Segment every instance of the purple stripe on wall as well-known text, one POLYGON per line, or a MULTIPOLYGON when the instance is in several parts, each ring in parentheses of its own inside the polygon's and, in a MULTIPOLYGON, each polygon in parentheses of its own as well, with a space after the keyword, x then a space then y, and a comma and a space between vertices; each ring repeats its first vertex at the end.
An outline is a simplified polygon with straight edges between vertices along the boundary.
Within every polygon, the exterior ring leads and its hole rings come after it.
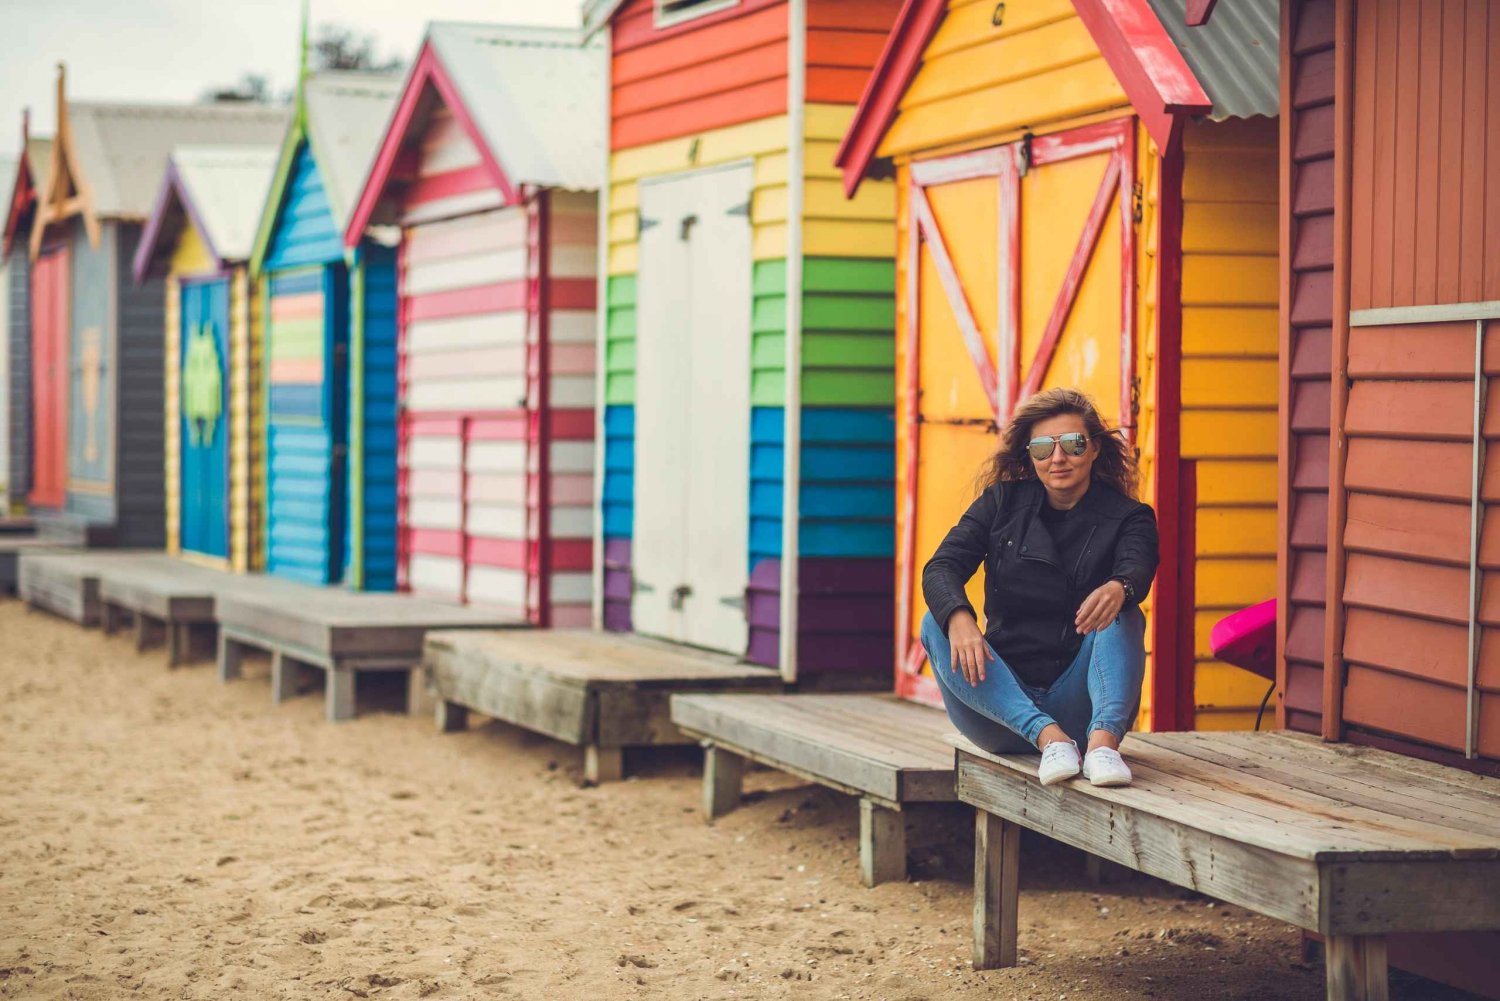
POLYGON ((603 621, 604 628, 609 631, 631 632, 632 628, 631 609, 632 584, 631 565, 631 539, 605 539, 604 552, 604 598, 603 621))
MULTIPOLYGON (((895 599, 895 564, 890 558, 806 558, 799 565, 799 619, 798 670, 801 677, 823 674, 861 674, 879 677, 889 676, 894 659, 895 599)), ((751 627, 747 660, 770 667, 779 667, 780 594, 780 560, 764 559, 752 569, 746 614, 751 627)))

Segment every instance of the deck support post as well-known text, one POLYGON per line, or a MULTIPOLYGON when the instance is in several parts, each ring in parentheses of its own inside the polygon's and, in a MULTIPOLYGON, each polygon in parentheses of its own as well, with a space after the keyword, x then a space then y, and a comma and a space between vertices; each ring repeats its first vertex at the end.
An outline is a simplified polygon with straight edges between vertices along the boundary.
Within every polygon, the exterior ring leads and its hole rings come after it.
POLYGON ((1086 871, 1089 881, 1096 885, 1122 882, 1128 880, 1133 870, 1096 855, 1089 853, 1086 857, 1086 871))
POLYGON ((859 840, 862 883, 867 887, 873 887, 882 883, 905 880, 907 874, 905 819, 901 813, 878 804, 867 798, 861 798, 859 840))
POLYGON ((1388 980, 1387 949, 1385 938, 1377 935, 1328 935, 1325 940, 1327 1001, 1389 1001, 1388 980))
POLYGON ((338 722, 353 719, 356 714, 356 673, 353 669, 330 666, 325 669, 326 687, 325 697, 326 701, 325 710, 326 719, 330 722, 338 722))
POLYGON ((408 672, 407 713, 411 716, 424 716, 434 713, 434 699, 429 686, 426 668, 419 663, 408 672))
POLYGON ((280 651, 273 651, 271 659, 271 689, 273 704, 280 704, 296 696, 302 674, 301 665, 280 651))
POLYGON ((101 630, 105 635, 113 635, 120 627, 121 621, 120 608, 108 602, 101 602, 100 620, 101 630))
POLYGON ((469 710, 461 704, 439 698, 435 702, 435 718, 438 731, 444 733, 462 732, 468 728, 468 716, 469 710))
POLYGON ((976 809, 975 884, 973 907, 974 952, 973 963, 975 969, 991 969, 1016 966, 1017 962, 1020 826, 981 809, 976 809))
POLYGON ((174 668, 184 663, 191 645, 190 626, 186 623, 167 621, 165 625, 168 653, 168 668, 174 668))
POLYGON ((156 623, 138 610, 133 613, 134 627, 134 643, 136 651, 144 651, 157 642, 158 630, 156 623))
POLYGON ((703 809, 706 821, 710 823, 738 807, 742 794, 745 759, 721 746, 704 742, 703 809))
POLYGON ((620 780, 623 776, 623 747, 602 747, 595 744, 585 745, 584 764, 584 779, 587 784, 594 785, 620 780))
POLYGON ((218 636, 217 653, 217 669, 220 682, 227 682, 241 677, 244 652, 243 646, 232 639, 221 629, 218 636))

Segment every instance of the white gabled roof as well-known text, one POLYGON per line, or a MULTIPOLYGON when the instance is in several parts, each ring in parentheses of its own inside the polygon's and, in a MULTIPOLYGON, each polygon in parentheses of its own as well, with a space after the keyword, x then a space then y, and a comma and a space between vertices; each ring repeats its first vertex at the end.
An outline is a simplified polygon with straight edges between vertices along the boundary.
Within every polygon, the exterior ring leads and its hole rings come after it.
POLYGON ((259 105, 158 105, 68 101, 67 111, 79 173, 92 190, 92 209, 96 216, 143 219, 150 214, 171 149, 182 144, 273 144, 280 138, 288 118, 288 108, 259 105))
POLYGON ((185 192, 188 212, 204 230, 213 249, 223 261, 245 261, 250 256, 256 229, 275 169, 278 151, 275 145, 256 146, 182 146, 173 150, 171 159, 185 192))
POLYGON ((375 154, 386 132, 401 86, 401 76, 353 71, 325 71, 310 76, 305 83, 304 100, 308 137, 331 210, 341 232, 346 227, 375 154))
POLYGON ((439 22, 429 25, 427 36, 434 53, 511 184, 585 191, 597 190, 602 183, 605 140, 609 129, 603 81, 607 55, 601 44, 585 43, 577 29, 439 22))

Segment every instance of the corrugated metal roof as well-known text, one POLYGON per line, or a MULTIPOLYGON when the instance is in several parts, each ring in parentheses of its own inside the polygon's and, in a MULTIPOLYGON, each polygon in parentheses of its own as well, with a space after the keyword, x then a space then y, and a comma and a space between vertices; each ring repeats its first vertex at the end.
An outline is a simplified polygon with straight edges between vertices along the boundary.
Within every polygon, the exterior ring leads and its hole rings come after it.
POLYGON ((596 190, 601 186, 607 121, 603 76, 608 55, 601 44, 584 43, 576 29, 449 23, 430 24, 427 38, 511 183, 576 190, 596 190))
POLYGON ((401 77, 396 75, 345 71, 326 71, 308 77, 304 91, 308 136, 331 209, 341 232, 346 227, 375 153, 387 129, 402 83, 401 77))
POLYGON ((145 218, 150 212, 172 147, 184 144, 260 144, 278 141, 287 121, 288 109, 258 105, 143 105, 69 101, 67 111, 80 171, 93 190, 93 209, 99 217, 145 218))
POLYGON ((1191 27, 1186 24, 1185 0, 1147 0, 1161 23, 1212 101, 1214 120, 1260 116, 1275 117, 1279 112, 1279 0, 1229 0, 1216 6, 1207 25, 1191 27))
POLYGON ((209 241, 221 259, 229 261, 244 261, 250 256, 256 229, 276 166, 277 146, 183 146, 172 150, 171 161, 186 192, 189 211, 206 230, 209 241))

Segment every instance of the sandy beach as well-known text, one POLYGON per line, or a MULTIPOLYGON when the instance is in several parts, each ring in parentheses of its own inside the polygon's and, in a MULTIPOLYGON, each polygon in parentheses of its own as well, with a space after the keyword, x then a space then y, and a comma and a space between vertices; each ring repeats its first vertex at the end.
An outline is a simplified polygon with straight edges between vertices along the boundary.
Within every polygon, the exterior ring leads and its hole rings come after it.
MULTIPOLYGON (((977 973, 968 966, 972 872, 967 817, 958 809, 920 819, 949 838, 916 860, 914 881, 867 890, 858 883, 855 801, 770 771, 751 772, 746 805, 711 827, 701 822, 695 749, 629 758, 630 781, 581 789, 579 752, 480 718, 463 734, 439 737, 429 720, 377 712, 340 726, 325 723, 315 694, 272 707, 264 662, 251 662, 244 680, 222 686, 207 663, 168 672, 164 656, 3 601, 0 617, 0 997, 51 999, 645 998, 950 999, 1322 999, 1322 966, 1302 963, 1296 929, 1147 880, 1091 885, 1077 852, 1031 837, 1024 842, 1020 968, 977 973)), ((1453 1001, 1467 996, 1397 975, 1393 998, 1453 1001)))

